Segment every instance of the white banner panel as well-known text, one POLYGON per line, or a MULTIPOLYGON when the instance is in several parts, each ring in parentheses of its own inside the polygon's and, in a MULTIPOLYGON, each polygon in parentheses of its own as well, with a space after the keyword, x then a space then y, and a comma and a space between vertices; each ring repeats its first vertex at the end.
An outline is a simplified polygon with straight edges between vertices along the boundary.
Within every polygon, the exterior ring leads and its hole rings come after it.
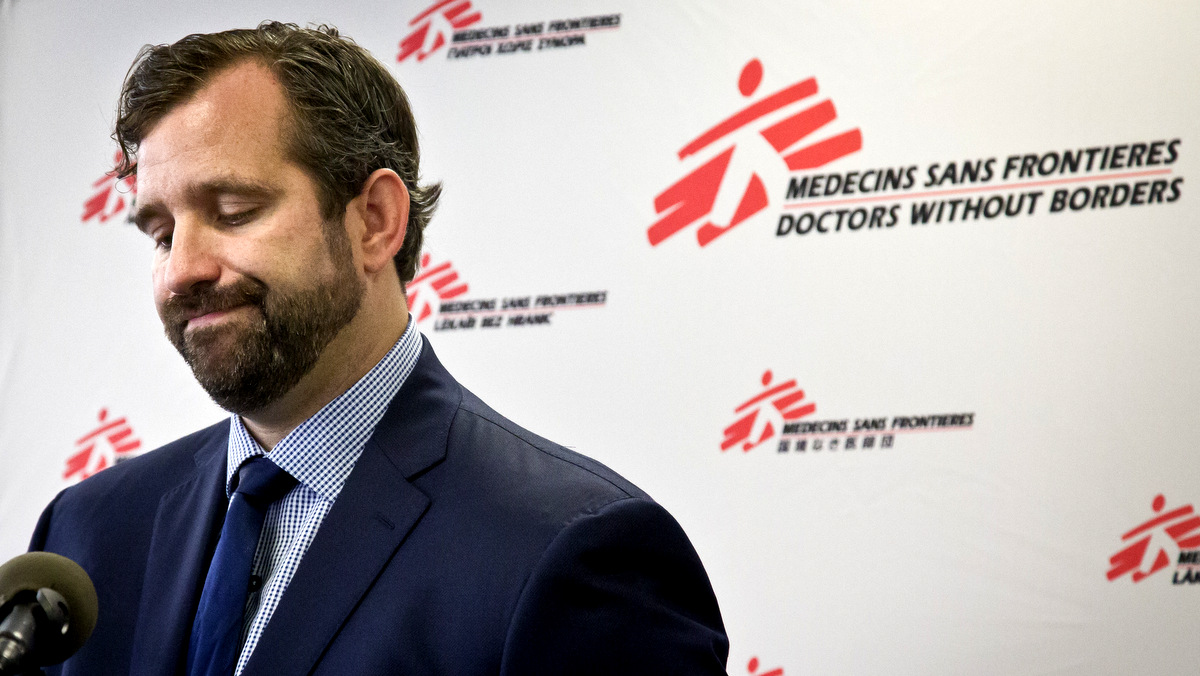
POLYGON ((1200 5, 1168 2, 1097 7, 1094 3, 773 3, 465 0, 332 5, 316 2, 92 5, 0 0, 0 463, 0 559, 22 552, 41 508, 67 484, 222 418, 163 336, 149 296, 150 242, 124 221, 134 187, 107 177, 115 147, 108 137, 119 86, 139 46, 274 19, 333 23, 385 62, 410 94, 422 136, 425 178, 445 182, 420 275, 410 288, 414 317, 450 371, 488 403, 528 428, 607 463, 655 496, 681 521, 707 565, 731 636, 730 674, 1194 674, 1200 666, 1196 602, 1200 589, 1200 469, 1187 434, 1200 393, 1196 195, 1200 5))

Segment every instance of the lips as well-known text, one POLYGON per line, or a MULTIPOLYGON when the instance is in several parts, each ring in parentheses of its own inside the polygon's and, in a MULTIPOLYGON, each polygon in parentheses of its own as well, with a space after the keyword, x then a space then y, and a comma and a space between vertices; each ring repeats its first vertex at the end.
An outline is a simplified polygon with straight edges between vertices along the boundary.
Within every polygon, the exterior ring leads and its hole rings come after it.
POLYGON ((180 295, 172 295, 164 302, 160 310, 166 328, 180 339, 185 331, 221 322, 227 316, 246 308, 261 307, 266 295, 267 287, 261 281, 251 278, 244 278, 228 286, 202 288, 193 293, 180 295))
POLYGON ((198 328, 218 322, 239 309, 252 307, 246 304, 241 304, 221 309, 213 310, 202 309, 185 313, 186 325, 190 328, 198 328))

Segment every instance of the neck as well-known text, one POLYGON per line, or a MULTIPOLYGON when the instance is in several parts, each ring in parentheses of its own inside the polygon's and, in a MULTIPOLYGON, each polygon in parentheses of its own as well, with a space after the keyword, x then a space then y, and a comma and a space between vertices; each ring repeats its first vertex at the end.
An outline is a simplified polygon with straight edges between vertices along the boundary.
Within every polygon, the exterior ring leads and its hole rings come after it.
POLYGON ((241 416, 246 428, 259 444, 268 452, 293 430, 331 401, 348 390, 378 363, 396 343, 406 328, 409 319, 406 300, 397 285, 397 294, 365 294, 362 305, 354 319, 341 330, 325 349, 312 369, 287 393, 263 409, 241 416))

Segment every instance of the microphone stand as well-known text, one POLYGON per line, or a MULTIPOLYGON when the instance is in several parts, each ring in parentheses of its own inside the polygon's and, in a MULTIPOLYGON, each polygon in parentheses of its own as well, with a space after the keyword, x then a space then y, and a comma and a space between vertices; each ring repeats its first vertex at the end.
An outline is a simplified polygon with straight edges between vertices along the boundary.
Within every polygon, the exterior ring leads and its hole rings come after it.
POLYGON ((67 603, 63 596, 51 588, 43 587, 37 591, 35 599, 11 605, 8 613, 0 624, 0 676, 44 676, 44 672, 38 667, 33 658, 38 644, 48 640, 52 642, 66 634, 70 628, 69 612, 67 603))

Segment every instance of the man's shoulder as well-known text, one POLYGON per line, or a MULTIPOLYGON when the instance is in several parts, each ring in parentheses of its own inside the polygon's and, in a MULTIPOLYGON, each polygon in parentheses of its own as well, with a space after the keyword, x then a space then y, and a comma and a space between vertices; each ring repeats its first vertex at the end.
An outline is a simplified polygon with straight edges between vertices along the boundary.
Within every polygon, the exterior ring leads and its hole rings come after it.
POLYGON ((611 503, 628 499, 652 501, 646 493, 604 464, 533 433, 501 415, 463 387, 463 397, 451 426, 445 463, 450 475, 467 478, 476 489, 467 499, 480 502, 490 509, 513 516, 534 514, 547 520, 547 525, 561 525, 583 514, 594 512, 611 503))
POLYGON ((519 510, 535 503, 542 513, 571 514, 597 509, 616 500, 632 498, 649 501, 647 494, 603 464, 528 431, 491 408, 448 373, 425 340, 419 360, 373 436, 397 466, 436 502, 439 496, 452 496, 455 502, 486 509, 492 506, 504 513, 511 509, 519 510))
POLYGON ((597 484, 598 488, 616 498, 634 497, 649 499, 641 489, 601 462, 533 433, 501 415, 464 388, 464 396, 461 408, 464 422, 474 419, 472 424, 484 426, 485 434, 489 432, 499 438, 510 440, 509 448, 541 459, 547 465, 576 480, 597 484))
POLYGON ((179 487, 187 485, 203 473, 218 472, 222 466, 228 426, 227 422, 208 427, 134 458, 124 460, 61 492, 44 511, 31 541, 32 548, 58 552, 98 571, 122 557, 122 550, 144 552, 163 497, 179 487))
POLYGON ((126 500, 132 495, 158 495, 194 475, 198 464, 209 458, 209 454, 224 451, 228 436, 228 421, 223 421, 187 435, 146 453, 122 461, 63 491, 56 500, 57 509, 77 503, 94 508, 98 501, 126 500))
MULTIPOLYGON (((643 666, 671 660, 654 672, 720 673, 729 648, 715 597, 696 552, 676 520, 641 489, 605 465, 533 433, 502 416, 465 389, 450 431, 445 461, 427 474, 432 481, 442 471, 441 489, 433 493, 427 519, 436 519, 453 537, 435 537, 436 551, 447 560, 484 561, 480 566, 456 569, 455 576, 486 576, 477 588, 489 590, 503 610, 505 642, 502 671, 509 673, 554 673, 563 671, 590 673, 649 673, 643 666)), ((475 608, 487 608, 482 595, 474 597, 475 608)))

